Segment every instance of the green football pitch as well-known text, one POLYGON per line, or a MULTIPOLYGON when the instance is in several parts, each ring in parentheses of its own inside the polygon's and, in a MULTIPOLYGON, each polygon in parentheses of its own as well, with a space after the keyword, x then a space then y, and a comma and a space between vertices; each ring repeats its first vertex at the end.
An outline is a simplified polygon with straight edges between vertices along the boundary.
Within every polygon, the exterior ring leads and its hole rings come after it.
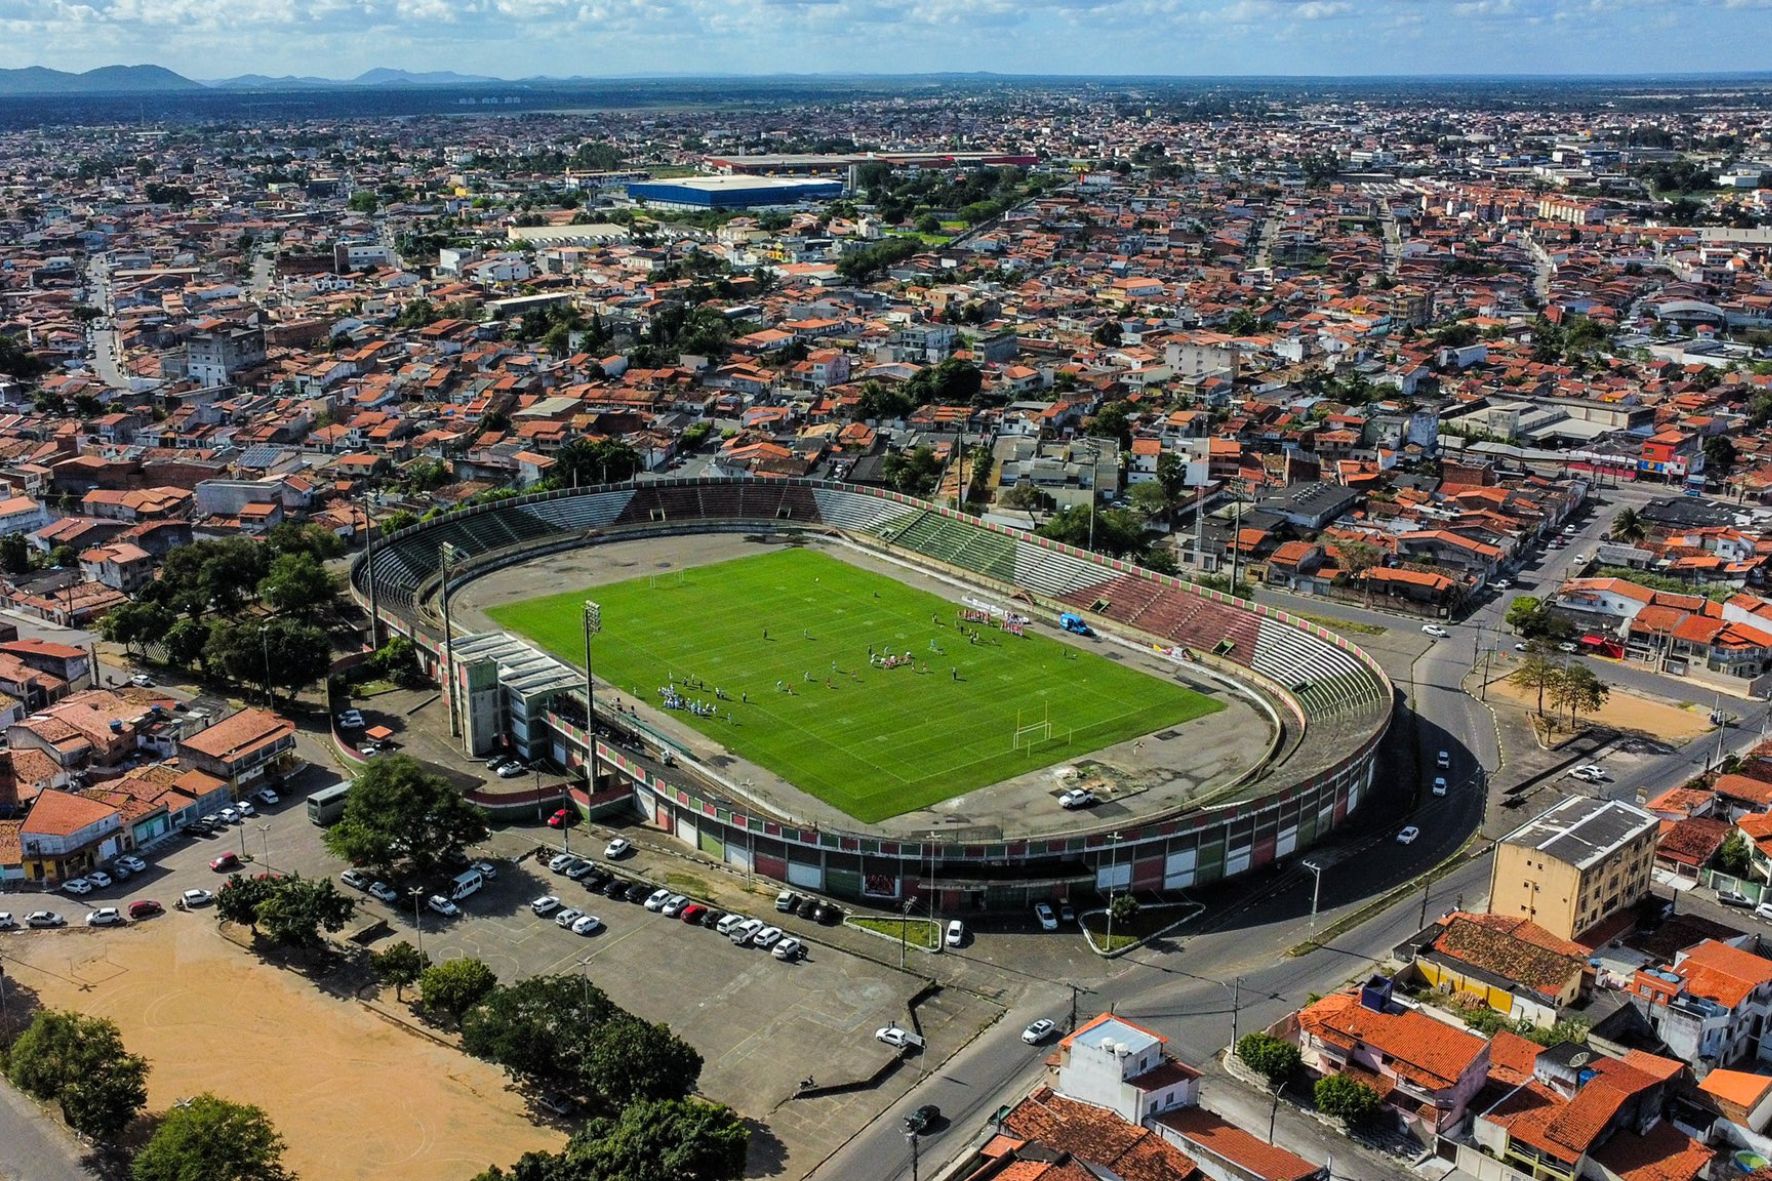
POLYGON ((1130 738, 1216 712, 1222 704, 1171 681, 1143 674, 1029 630, 1021 638, 986 625, 961 625, 958 604, 810 550, 790 549, 493 608, 487 613, 502 627, 528 637, 565 661, 582 666, 581 603, 590 596, 601 605, 603 630, 592 643, 597 678, 662 709, 664 688, 717 707, 712 717, 676 710, 675 716, 728 749, 864 822, 875 822, 1130 738), (869 650, 914 658, 896 668, 878 667, 869 650), (979 634, 976 644, 960 633, 960 625, 979 634))

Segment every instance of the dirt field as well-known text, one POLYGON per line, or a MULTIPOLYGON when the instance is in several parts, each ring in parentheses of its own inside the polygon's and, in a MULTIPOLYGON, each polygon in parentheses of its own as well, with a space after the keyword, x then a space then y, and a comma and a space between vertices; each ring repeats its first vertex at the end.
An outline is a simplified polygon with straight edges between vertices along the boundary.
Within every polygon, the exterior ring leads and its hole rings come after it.
POLYGON ((149 1110, 167 1109, 176 1099, 206 1090, 263 1107, 290 1144, 285 1161, 299 1176, 316 1181, 468 1178, 491 1163, 507 1165, 526 1150, 558 1148, 564 1135, 531 1122, 500 1070, 388 1024, 353 1002, 327 996, 301 976, 270 967, 220 937, 210 915, 169 914, 140 927, 106 932, 32 933, 6 937, 7 970, 46 1007, 74 1009, 115 1020, 128 1047, 151 1061, 149 1110))
MULTIPOLYGON (((1595 714, 1583 714, 1578 721, 1584 724, 1598 724, 1618 730, 1640 732, 1670 743, 1682 744, 1711 731, 1705 710, 1687 709, 1635 695, 1614 687, 1605 706, 1595 714)), ((1530 713, 1536 710, 1537 692, 1522 689, 1501 678, 1489 684, 1488 695, 1490 701, 1502 700, 1523 708, 1530 713)))

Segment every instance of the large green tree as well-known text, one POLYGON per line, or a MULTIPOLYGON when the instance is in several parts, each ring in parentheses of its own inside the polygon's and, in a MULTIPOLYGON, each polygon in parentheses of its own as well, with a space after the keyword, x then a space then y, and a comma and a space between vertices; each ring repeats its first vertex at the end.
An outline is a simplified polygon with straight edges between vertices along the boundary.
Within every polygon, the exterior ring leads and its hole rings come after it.
POLYGON ((633 1099, 678 1099, 689 1095, 699 1078, 704 1060, 698 1052, 664 1026, 623 1015, 596 1026, 578 1060, 578 1069, 584 1092, 610 1111, 633 1099))
MULTIPOLYGON (((372 953, 370 959, 372 970, 380 983, 393 985, 396 989, 396 1002, 403 1000, 403 988, 417 983, 431 963, 430 958, 409 942, 400 940, 384 950, 372 953)), ((470 1052, 480 1053, 470 1048, 470 1052)))
POLYGON ((1264 1032, 1255 1032, 1242 1036, 1236 1044, 1235 1051, 1238 1058, 1265 1077, 1271 1087, 1281 1086, 1296 1076, 1302 1066, 1302 1058, 1297 1047, 1292 1043, 1264 1032))
POLYGON ((335 607, 339 594, 337 582, 310 552, 289 552, 276 557, 258 587, 260 597, 276 611, 306 618, 313 618, 335 607))
POLYGON ((1317 1109, 1324 1114, 1340 1120, 1350 1128, 1364 1127, 1374 1122, 1382 1108, 1380 1096, 1370 1086, 1346 1075, 1334 1074, 1317 1081, 1312 1092, 1317 1109))
POLYGON ((426 1009, 446 1016, 459 1024, 467 1012, 497 989, 497 978, 488 966, 477 959, 457 958, 425 969, 419 980, 420 995, 426 1009))
POLYGON ((257 924, 267 937, 282 945, 303 948, 317 947, 323 940, 322 932, 338 932, 354 915, 355 903, 353 899, 339 892, 329 878, 306 879, 296 875, 275 879, 275 889, 257 908, 257 924))
POLYGON ((735 1181, 744 1175, 748 1132, 742 1120, 728 1108, 695 1100, 638 1101, 625 1107, 618 1117, 593 1119, 585 1125, 559 1154, 528 1153, 509 1172, 495 1167, 480 1174, 474 1181, 735 1181))
POLYGON ((70 1012, 40 1011, 9 1050, 6 1061, 8 1078, 23 1092, 41 1100, 57 1102, 70 1128, 103 1141, 113 1141, 146 1104, 147 1060, 126 1051, 117 1027, 110 1021, 70 1012))
POLYGON ((204 1093, 182 1101, 169 1112, 133 1162, 132 1181, 285 1181, 293 1175, 281 1164, 285 1143, 261 1109, 204 1093))
POLYGON ((620 1012, 602 991, 580 977, 553 975, 528 978, 498 990, 465 1016, 463 1023, 463 1047, 473 1054, 501 1065, 511 1076, 534 1084, 581 1093, 579 1060, 586 1043, 595 1030, 620 1012))
POLYGON ((485 816, 446 779, 427 770, 407 756, 395 755, 376 760, 357 778, 340 821, 326 831, 323 840, 329 850, 345 860, 386 873, 403 863, 421 876, 441 870, 446 859, 487 834, 485 816))

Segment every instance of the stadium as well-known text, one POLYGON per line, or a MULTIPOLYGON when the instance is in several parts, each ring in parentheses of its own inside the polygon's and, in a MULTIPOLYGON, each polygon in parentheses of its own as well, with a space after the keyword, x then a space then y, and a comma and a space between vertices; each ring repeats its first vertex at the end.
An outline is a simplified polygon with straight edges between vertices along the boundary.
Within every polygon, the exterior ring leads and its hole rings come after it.
POLYGON ((1317 844, 1360 805, 1393 710, 1393 689, 1377 662, 1339 636, 1289 615, 895 493, 822 481, 725 478, 646 482, 516 497, 454 512, 386 536, 352 562, 352 592, 387 631, 411 636, 435 676, 466 754, 501 748, 570 768, 582 779, 571 795, 581 811, 627 810, 703 857, 799 887, 882 906, 925 898, 947 911, 1006 908, 1117 889, 1176 890, 1247 872, 1317 844), (594 773, 587 773, 590 702, 598 720, 594 773), (1070 791, 1092 792, 1093 806, 1060 806, 1070 791))
POLYGON ((793 205, 840 197, 845 189, 842 181, 813 179, 757 176, 696 176, 672 180, 653 180, 630 183, 625 187, 629 199, 670 207, 689 209, 728 209, 793 205))

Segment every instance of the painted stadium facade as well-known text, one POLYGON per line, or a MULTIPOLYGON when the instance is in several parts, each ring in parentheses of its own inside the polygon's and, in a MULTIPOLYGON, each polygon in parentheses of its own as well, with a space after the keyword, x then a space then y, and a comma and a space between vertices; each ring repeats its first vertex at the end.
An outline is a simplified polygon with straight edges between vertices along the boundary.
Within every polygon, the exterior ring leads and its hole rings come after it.
MULTIPOLYGON (((1102 632, 1149 647, 1259 697, 1283 725, 1267 759, 1227 797, 1104 826, 1077 812, 1074 830, 1018 837, 1010 828, 904 839, 855 824, 844 829, 795 823, 707 768, 664 756, 682 749, 635 718, 620 717, 626 740, 599 738, 591 792, 573 794, 582 808, 628 803, 647 824, 715 860, 811 890, 880 904, 933 894, 941 911, 1007 907, 1112 889, 1179 889, 1256 869, 1316 844, 1356 808, 1370 787, 1375 755, 1393 716, 1393 687, 1376 661, 1348 641, 1304 620, 898 494, 821 481, 726 479, 661 481, 539 494, 470 508, 391 534, 352 562, 352 592, 389 630, 412 637, 435 674, 446 664, 437 598, 443 549, 450 546, 451 584, 560 551, 651 536, 721 531, 824 534, 1014 601, 1018 611, 1049 624, 1062 612, 1078 612, 1102 632)), ((489 731, 507 735, 524 757, 543 755, 580 770, 587 759, 582 669, 569 669, 513 637, 458 632, 443 689, 452 711, 459 705, 467 750, 478 754, 489 731)))

